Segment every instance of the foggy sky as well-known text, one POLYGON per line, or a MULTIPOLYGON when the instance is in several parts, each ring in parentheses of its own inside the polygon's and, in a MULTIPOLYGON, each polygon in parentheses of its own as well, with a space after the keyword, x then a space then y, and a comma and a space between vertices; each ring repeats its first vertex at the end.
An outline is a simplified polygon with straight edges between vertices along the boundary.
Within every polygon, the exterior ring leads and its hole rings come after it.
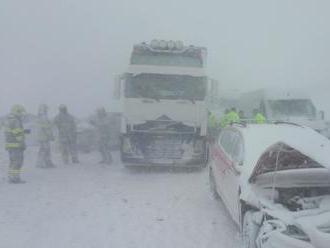
POLYGON ((40 103, 48 103, 54 107, 61 103, 66 103, 74 114, 85 116, 102 104, 111 110, 112 86, 114 76, 123 72, 127 66, 132 45, 142 41, 148 41, 155 38, 181 40, 186 43, 207 46, 209 55, 208 68, 209 75, 219 80, 222 88, 246 90, 272 86, 296 88, 301 87, 308 90, 319 107, 330 112, 329 90, 330 66, 329 0, 248 0, 234 1, 216 0, 212 1, 182 0, 94 0, 58 0, 54 1, 38 0, 0 0, 0 114, 5 114, 13 103, 23 103, 30 112, 36 112, 36 106, 40 103))

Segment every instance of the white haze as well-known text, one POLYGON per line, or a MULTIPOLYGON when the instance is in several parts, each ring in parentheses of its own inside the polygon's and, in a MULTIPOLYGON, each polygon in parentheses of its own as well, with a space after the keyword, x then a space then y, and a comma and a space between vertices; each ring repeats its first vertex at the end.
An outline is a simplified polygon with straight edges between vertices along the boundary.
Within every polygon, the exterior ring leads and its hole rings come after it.
POLYGON ((312 94, 314 100, 320 108, 330 111, 330 103, 328 99, 330 71, 330 51, 329 14, 330 2, 326 0, 287 0, 267 1, 263 0, 237 1, 215 0, 211 1, 171 0, 162 1, 156 0, 99 0, 95 1, 79 0, 58 0, 54 1, 34 0, 0 0, 0 114, 5 114, 13 103, 23 103, 29 111, 35 112, 38 104, 44 102, 54 106, 65 102, 78 116, 85 116, 102 104, 111 110, 113 76, 124 71, 127 65, 132 44, 155 38, 184 40, 186 43, 207 46, 209 53, 209 75, 220 80, 222 88, 246 90, 269 86, 304 88, 312 94))

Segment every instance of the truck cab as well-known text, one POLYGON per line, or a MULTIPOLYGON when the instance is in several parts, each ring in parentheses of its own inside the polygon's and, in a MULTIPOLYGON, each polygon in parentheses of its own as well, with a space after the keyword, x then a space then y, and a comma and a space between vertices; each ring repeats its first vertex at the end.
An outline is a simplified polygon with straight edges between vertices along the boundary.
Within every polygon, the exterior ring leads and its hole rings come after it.
POLYGON ((207 123, 206 95, 208 82, 205 71, 206 48, 191 46, 184 46, 182 42, 153 40, 150 44, 142 43, 134 46, 128 69, 120 78, 120 85, 122 110, 121 143, 121 155, 122 161, 125 165, 134 166, 143 165, 164 166, 168 165, 177 166, 204 166, 207 159, 207 145, 206 141, 207 123))

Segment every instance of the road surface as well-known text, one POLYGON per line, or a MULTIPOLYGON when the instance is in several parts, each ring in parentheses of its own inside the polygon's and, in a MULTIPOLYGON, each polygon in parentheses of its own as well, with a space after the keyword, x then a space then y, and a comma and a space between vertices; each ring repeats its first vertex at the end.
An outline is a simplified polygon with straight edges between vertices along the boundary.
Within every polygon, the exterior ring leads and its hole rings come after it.
POLYGON ((97 163, 97 154, 81 155, 81 165, 62 165, 56 153, 54 158, 58 168, 48 170, 35 168, 36 150, 31 147, 26 153, 26 159, 23 176, 27 183, 23 185, 10 185, 6 183, 7 154, 2 151, 0 155, 0 247, 9 248, 153 248, 230 248, 239 246, 239 236, 237 228, 228 215, 221 202, 213 200, 209 191, 207 170, 190 172, 173 172, 154 170, 150 171, 146 170, 137 171, 124 168, 116 155, 113 166, 104 166, 97 163))

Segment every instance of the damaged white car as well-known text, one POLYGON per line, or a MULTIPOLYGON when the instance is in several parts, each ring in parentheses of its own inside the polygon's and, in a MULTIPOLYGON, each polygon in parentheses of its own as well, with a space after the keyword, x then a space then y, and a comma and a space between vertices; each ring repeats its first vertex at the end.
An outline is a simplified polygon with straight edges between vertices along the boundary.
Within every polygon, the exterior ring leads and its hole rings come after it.
POLYGON ((243 246, 249 248, 291 247, 308 248, 330 248, 330 141, 310 128, 289 124, 283 124, 247 125, 233 125, 224 129, 218 140, 211 149, 210 170, 210 185, 215 196, 220 196, 233 219, 241 228, 243 246))

